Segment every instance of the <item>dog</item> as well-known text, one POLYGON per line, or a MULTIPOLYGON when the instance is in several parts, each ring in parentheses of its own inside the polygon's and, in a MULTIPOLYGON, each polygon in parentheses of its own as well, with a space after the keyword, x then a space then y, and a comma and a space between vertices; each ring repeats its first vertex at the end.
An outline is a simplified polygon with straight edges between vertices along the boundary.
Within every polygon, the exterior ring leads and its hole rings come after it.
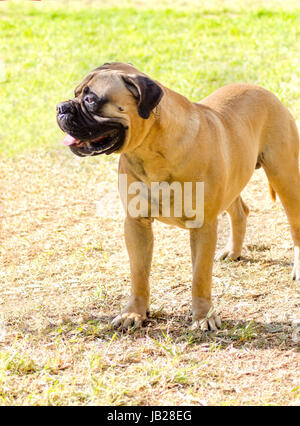
MULTIPOLYGON (((66 135, 64 142, 76 155, 85 156, 120 153, 119 176, 127 176, 127 189, 133 182, 139 182, 149 188, 153 182, 180 182, 182 186, 186 182, 204 182, 204 218, 201 226, 189 227, 193 271, 192 290, 192 301, 193 329, 216 330, 221 327, 221 318, 213 308, 211 295, 212 273, 217 235, 217 223, 219 214, 226 210, 230 221, 231 233, 227 246, 216 258, 236 260, 240 258, 249 210, 240 195, 256 168, 263 167, 268 179, 273 200, 278 195, 283 204, 290 224, 295 254, 292 278, 300 281, 300 201, 299 138, 296 125, 292 116, 275 95, 261 87, 249 84, 233 84, 220 88, 199 103, 192 102, 141 72, 132 65, 114 62, 105 64, 89 73, 75 90, 75 98, 57 105, 57 122, 66 135)), ((123 311, 111 322, 115 327, 123 330, 141 326, 149 313, 149 278, 153 248, 152 217, 150 212, 150 200, 146 197, 149 215, 134 216, 127 211, 125 222, 125 239, 130 262, 132 291, 129 302, 123 311)), ((161 199, 159 199, 159 214, 155 218, 166 223, 185 228, 189 218, 185 214, 166 217, 161 214, 161 199)), ((170 198, 171 207, 175 208, 174 197, 170 198)), ((130 194, 128 200, 134 197, 130 194)))

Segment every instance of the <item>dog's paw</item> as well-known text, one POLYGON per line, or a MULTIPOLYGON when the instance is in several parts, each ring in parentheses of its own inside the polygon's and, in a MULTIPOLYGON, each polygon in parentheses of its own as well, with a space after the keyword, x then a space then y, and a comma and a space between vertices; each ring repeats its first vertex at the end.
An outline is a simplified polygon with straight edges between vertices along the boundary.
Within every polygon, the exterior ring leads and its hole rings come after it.
POLYGON ((126 312, 119 315, 115 318, 113 319, 112 324, 115 329, 120 330, 127 330, 134 329, 142 327, 143 322, 146 318, 141 315, 137 313, 130 312, 126 312))
POLYGON ((221 328, 221 324, 222 322, 220 317, 216 315, 213 315, 213 316, 194 321, 191 328, 192 330, 211 331, 216 331, 221 328))
POLYGON ((213 331, 218 330, 221 326, 221 319, 219 315, 217 315, 212 306, 211 302, 208 301, 202 298, 194 298, 193 301, 193 319, 192 330, 213 331))
POLYGON ((300 246, 295 246, 294 251, 294 256, 295 254, 294 261, 294 266, 292 272, 292 279, 298 281, 300 281, 300 246))
POLYGON ((240 253, 236 253, 233 251, 228 250, 230 249, 226 249, 220 252, 215 256, 215 260, 218 261, 225 260, 239 261, 241 258, 240 253))
POLYGON ((293 280, 298 281, 300 281, 300 267, 294 266, 292 273, 292 275, 291 275, 293 280))
POLYGON ((147 300, 141 297, 137 296, 132 296, 128 304, 122 313, 115 317, 111 324, 117 329, 120 330, 126 330, 140 328, 146 319, 149 314, 149 310, 147 300))

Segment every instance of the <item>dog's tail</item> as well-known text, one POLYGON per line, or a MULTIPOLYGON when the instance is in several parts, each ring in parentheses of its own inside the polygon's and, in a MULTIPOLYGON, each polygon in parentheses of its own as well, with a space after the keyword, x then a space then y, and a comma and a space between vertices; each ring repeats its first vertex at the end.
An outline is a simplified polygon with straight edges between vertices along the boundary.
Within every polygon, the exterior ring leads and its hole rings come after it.
POLYGON ((269 189, 272 201, 275 202, 276 200, 276 193, 274 189, 273 188, 269 182, 269 189))

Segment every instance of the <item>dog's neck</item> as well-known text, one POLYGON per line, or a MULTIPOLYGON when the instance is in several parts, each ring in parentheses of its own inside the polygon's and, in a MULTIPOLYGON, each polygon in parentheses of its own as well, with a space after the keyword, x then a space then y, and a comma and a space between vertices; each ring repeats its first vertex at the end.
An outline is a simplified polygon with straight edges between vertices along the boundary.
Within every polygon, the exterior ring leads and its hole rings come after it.
POLYGON ((190 101, 185 97, 169 89, 163 88, 167 93, 153 111, 153 121, 150 129, 141 146, 144 150, 148 145, 148 149, 152 152, 156 150, 160 151, 168 148, 169 152, 165 152, 167 158, 170 154, 172 158, 175 150, 180 149, 181 152, 185 146, 188 150, 189 140, 192 140, 199 131, 204 116, 201 112, 201 107, 190 101), (176 133, 174 134, 174 126, 176 126, 176 133))
POLYGON ((161 101, 154 109, 151 114, 148 131, 140 144, 132 151, 126 153, 126 157, 134 162, 155 164, 159 168, 167 167, 167 163, 177 164, 181 163, 184 159, 191 155, 192 150, 191 143, 201 126, 201 113, 196 105, 183 96, 169 89, 165 88, 163 89, 168 92, 168 96, 164 96, 161 101), (176 133, 174 134, 174 126, 176 126, 176 133))

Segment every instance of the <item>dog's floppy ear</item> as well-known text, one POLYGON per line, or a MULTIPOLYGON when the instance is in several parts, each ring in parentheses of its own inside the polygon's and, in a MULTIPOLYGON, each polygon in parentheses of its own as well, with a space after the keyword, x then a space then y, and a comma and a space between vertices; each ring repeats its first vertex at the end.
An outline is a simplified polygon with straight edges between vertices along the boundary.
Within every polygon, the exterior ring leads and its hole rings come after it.
POLYGON ((138 101, 138 112, 141 117, 145 119, 148 119, 152 110, 157 106, 161 99, 163 95, 163 91, 159 85, 149 78, 142 75, 135 75, 123 75, 122 78, 125 84, 128 89, 138 101))

